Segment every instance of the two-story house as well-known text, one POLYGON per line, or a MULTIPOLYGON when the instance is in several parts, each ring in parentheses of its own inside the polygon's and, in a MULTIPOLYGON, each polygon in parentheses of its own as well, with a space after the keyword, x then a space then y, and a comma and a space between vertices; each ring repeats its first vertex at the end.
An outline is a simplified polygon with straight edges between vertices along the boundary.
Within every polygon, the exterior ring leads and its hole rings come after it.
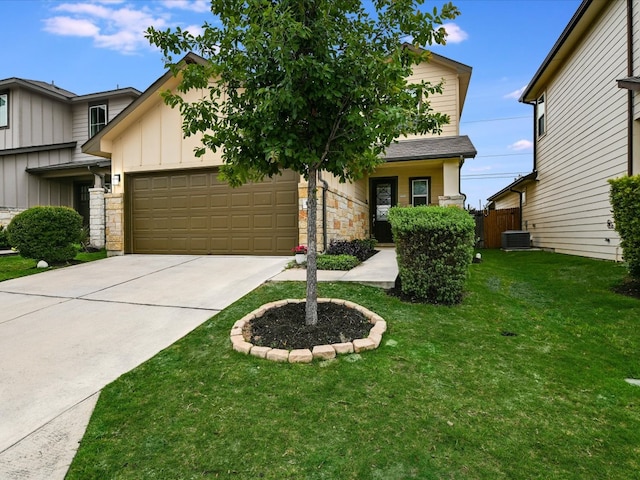
MULTIPOLYGON (((175 89, 179 81, 168 71, 161 77, 115 119, 82 147, 83 152, 99 156, 111 161, 113 191, 106 195, 107 215, 107 251, 112 255, 127 253, 214 254, 264 254, 289 255, 293 246, 306 243, 307 195, 306 181, 294 172, 233 189, 217 178, 222 159, 220 153, 207 152, 203 157, 194 157, 194 149, 201 141, 195 137, 183 138, 180 112, 164 104, 159 92, 175 89)), ((468 137, 459 135, 459 123, 471 75, 470 67, 433 53, 430 62, 415 67, 413 76, 437 83, 444 79, 444 93, 429 98, 434 110, 448 114, 451 120, 440 136, 406 138, 388 148, 384 162, 372 175, 353 183, 342 184, 326 173, 321 176, 318 212, 318 243, 321 249, 333 239, 365 238, 371 235, 381 242, 392 242, 386 212, 392 205, 464 205, 464 196, 460 191, 460 168, 465 159, 476 156, 476 151, 468 137)), ((203 58, 189 53, 184 62, 205 62, 203 58)), ((195 100, 205 92, 189 92, 188 99, 195 100)))
POLYGON ((607 179, 640 173, 640 77, 640 1, 584 0, 522 94, 520 101, 533 106, 534 134, 534 170, 487 199, 502 208, 521 205, 523 229, 530 231, 533 246, 567 254, 620 261, 622 254, 618 235, 615 231, 609 196, 610 188, 607 179))
POLYGON ((57 205, 73 207, 83 216, 85 224, 90 227, 92 246, 104 247, 104 188, 110 184, 110 161, 85 154, 81 150, 81 145, 100 130, 141 93, 134 88, 125 88, 85 95, 77 95, 50 83, 18 78, 0 79, 0 225, 7 225, 13 216, 30 207, 40 205, 57 205))

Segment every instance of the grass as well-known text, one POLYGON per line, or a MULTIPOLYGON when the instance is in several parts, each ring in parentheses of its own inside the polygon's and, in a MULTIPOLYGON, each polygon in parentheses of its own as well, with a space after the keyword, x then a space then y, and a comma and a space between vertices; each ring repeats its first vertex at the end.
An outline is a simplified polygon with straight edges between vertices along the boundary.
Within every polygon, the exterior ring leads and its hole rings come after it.
MULTIPOLYGON (((9 256, 0 256, 0 281, 9 280, 15 278, 35 274, 56 268, 60 268, 60 266, 55 266, 44 269, 40 269, 36 268, 36 260, 24 258, 18 255, 11 255, 9 256)), ((106 258, 106 250, 90 253, 84 252, 79 252, 74 261, 85 262, 106 258)))
POLYGON ((638 321, 640 317, 640 300, 613 294, 610 289, 625 277, 623 265, 547 253, 484 251, 484 263, 472 265, 467 294, 461 306, 447 307, 404 303, 378 289, 352 284, 320 284, 320 295, 350 299, 382 315, 390 325, 379 350, 306 365, 278 364, 233 352, 227 337, 235 320, 268 301, 304 295, 304 283, 274 283, 258 288, 158 355, 104 389, 67 479, 435 479, 640 479, 640 388, 624 382, 625 377, 640 378, 638 321))

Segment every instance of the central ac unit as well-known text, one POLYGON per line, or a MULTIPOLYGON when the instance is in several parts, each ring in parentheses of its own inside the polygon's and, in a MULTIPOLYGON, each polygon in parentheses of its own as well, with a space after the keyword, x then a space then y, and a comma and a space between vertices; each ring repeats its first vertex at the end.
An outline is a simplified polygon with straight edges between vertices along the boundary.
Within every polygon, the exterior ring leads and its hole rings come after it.
POLYGON ((524 248, 530 248, 530 233, 526 231, 521 231, 511 230, 502 232, 501 237, 501 244, 503 249, 524 248))

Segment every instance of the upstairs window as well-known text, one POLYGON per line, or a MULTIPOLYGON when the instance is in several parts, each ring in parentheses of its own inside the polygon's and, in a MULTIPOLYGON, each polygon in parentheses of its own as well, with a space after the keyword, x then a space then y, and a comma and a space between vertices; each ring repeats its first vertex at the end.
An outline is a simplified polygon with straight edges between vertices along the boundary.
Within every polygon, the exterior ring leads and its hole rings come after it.
POLYGON ((538 98, 536 106, 536 119, 537 137, 543 136, 546 132, 546 119, 545 112, 546 114, 545 98, 544 94, 538 98))
POLYGON ((429 205, 429 178, 413 178, 410 183, 411 189, 411 204, 414 206, 425 205, 429 205))
POLYGON ((8 93, 3 91, 0 95, 0 128, 7 127, 8 125, 8 93))
POLYGON ((106 125, 107 121, 107 104, 96 104, 89 107, 89 136, 92 137, 96 134, 106 125))

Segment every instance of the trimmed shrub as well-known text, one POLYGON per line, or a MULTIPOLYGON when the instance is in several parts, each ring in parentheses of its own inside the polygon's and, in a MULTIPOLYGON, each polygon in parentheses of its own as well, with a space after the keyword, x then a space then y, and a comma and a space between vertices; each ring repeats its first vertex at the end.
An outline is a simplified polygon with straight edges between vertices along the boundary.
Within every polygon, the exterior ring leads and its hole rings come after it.
POLYGON ((431 303, 450 305, 461 302, 464 291, 464 285, 473 255, 475 224, 473 218, 464 210, 453 207, 395 207, 389 210, 389 218, 396 247, 402 293, 431 303))
POLYGON ((640 175, 608 180, 611 186, 610 193, 610 198, 613 209, 613 213, 615 224, 615 230, 620 234, 624 259, 627 265, 631 277, 636 280, 640 280, 640 216, 638 212, 640 212, 640 175))
POLYGON ((7 228, 8 235, 11 245, 18 249, 21 256, 37 260, 44 260, 50 264, 67 262, 76 256, 77 250, 74 244, 80 240, 82 229, 82 217, 73 209, 66 207, 41 206, 31 208, 20 213, 13 218, 7 228))
POLYGON ((326 252, 329 255, 350 255, 355 257, 362 262, 372 256, 375 252, 375 247, 378 242, 374 239, 356 239, 351 241, 341 240, 332 240, 326 252))
POLYGON ((317 269, 322 270, 349 270, 361 263, 354 255, 335 255, 323 254, 317 256, 317 269))
POLYGON ((7 231, 3 225, 0 225, 0 250, 7 250, 11 248, 11 246, 8 239, 7 231))

